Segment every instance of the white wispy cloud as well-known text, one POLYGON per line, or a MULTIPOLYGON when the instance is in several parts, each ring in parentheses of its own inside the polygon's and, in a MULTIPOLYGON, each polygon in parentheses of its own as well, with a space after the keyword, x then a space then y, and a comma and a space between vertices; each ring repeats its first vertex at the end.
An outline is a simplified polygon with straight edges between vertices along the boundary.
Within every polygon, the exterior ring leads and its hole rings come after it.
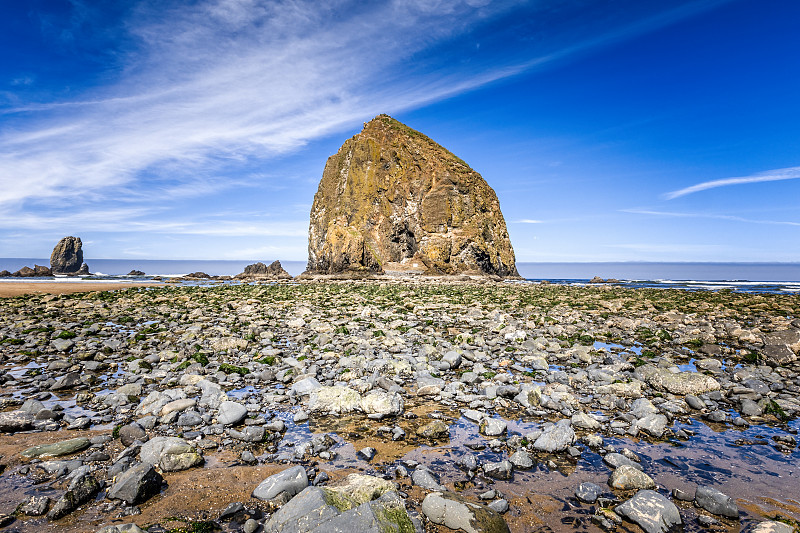
POLYGON ((514 221, 514 223, 527 224, 541 224, 545 222, 541 220, 529 219, 522 219, 520 220, 514 221))
POLYGON ((796 226, 800 226, 800 222, 775 220, 754 219, 731 215, 703 213, 694 213, 676 212, 652 210, 640 209, 625 209, 620 212, 644 215, 667 217, 688 218, 698 218, 724 220, 737 222, 758 224, 796 226))
POLYGON ((797 179, 800 179, 800 167, 788 167, 790 168, 777 169, 742 177, 734 177, 708 181, 704 182, 678 190, 667 193, 663 196, 669 200, 714 188, 736 185, 797 179))

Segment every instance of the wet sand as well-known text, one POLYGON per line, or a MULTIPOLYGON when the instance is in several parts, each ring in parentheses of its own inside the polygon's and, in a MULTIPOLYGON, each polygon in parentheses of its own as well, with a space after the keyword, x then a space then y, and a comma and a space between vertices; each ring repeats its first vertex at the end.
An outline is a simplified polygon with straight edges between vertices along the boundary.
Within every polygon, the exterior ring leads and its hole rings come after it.
POLYGON ((0 283, 0 298, 11 297, 15 297, 32 294, 52 294, 56 295, 100 291, 106 291, 140 287, 160 286, 163 284, 157 283, 149 283, 101 282, 80 281, 60 282, 6 282, 0 283))

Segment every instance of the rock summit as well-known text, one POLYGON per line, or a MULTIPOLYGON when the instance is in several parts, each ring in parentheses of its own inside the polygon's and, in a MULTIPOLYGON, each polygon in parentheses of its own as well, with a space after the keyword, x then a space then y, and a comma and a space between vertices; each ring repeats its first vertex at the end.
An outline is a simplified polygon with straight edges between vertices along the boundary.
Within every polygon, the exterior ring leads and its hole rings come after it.
POLYGON ((484 179, 465 162, 429 138, 386 115, 380 115, 364 126, 361 132, 345 142, 336 154, 328 159, 312 206, 310 223, 308 272, 316 274, 362 274, 404 272, 438 275, 475 274, 518 277, 514 254, 497 196, 484 179))

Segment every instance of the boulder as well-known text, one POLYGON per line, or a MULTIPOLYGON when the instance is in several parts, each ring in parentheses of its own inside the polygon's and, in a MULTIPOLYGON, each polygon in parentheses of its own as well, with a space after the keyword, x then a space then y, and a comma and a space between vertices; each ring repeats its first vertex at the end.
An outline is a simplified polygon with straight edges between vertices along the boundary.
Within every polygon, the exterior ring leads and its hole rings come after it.
POLYGON ((184 470, 203 463, 203 458, 198 451, 183 439, 176 437, 154 437, 142 445, 140 452, 140 458, 143 463, 159 466, 162 471, 169 472, 184 470))
POLYGON ((416 434, 422 438, 434 440, 448 438, 450 429, 448 425, 441 420, 434 420, 420 427, 416 430, 416 434))
POLYGON ((612 488, 622 490, 655 489, 655 483, 652 478, 640 470, 626 464, 619 466, 614 470, 609 478, 608 483, 612 488))
POLYGON ((0 432, 11 432, 24 431, 31 428, 36 417, 32 413, 19 410, 0 413, 0 432))
POLYGON ((258 499, 267 501, 272 499, 281 493, 286 492, 291 496, 298 494, 310 484, 304 468, 300 465, 288 468, 263 480, 253 491, 252 496, 258 499))
POLYGON ((280 262, 276 260, 268 266, 261 262, 259 262, 246 266, 243 272, 235 276, 236 279, 245 279, 257 280, 262 279, 267 280, 288 279, 292 279, 292 276, 285 271, 280 262))
POLYGON ((640 367, 636 370, 637 377, 659 391, 666 391, 678 395, 684 396, 688 394, 696 395, 721 389, 718 381, 710 376, 693 372, 681 372, 675 373, 667 369, 655 367, 654 365, 647 364, 640 367))
POLYGON ((131 468, 130 468, 116 478, 114 483, 107 493, 108 499, 117 499, 122 500, 131 505, 135 505, 143 502, 160 492, 163 479, 151 464, 145 463, 141 463, 131 468))
POLYGON ((402 414, 404 409, 404 399, 398 392, 370 391, 361 401, 361 408, 365 414, 369 415, 392 416, 398 416, 402 414))
POLYGON ((467 500, 456 494, 449 492, 434 492, 427 495, 422 503, 422 512, 433 523, 455 530, 460 530, 472 533, 497 533, 510 532, 507 524, 500 514, 487 507, 467 500))
POLYGON ((346 141, 335 155, 328 159, 312 207, 310 219, 308 272, 320 274, 365 274, 392 271, 408 271, 441 274, 475 273, 518 277, 514 254, 496 194, 481 176, 460 159, 424 135, 385 115, 380 115, 365 125, 361 133, 346 141))
POLYGON ((678 508, 667 498, 652 490, 641 490, 631 499, 617 506, 614 510, 617 514, 627 518, 641 527, 647 533, 665 533, 674 527, 683 523, 678 508))
POLYGON ((311 393, 308 406, 310 412, 323 412, 331 414, 342 414, 349 413, 361 410, 361 397, 358 392, 348 387, 340 386, 326 386, 315 390, 311 393))
POLYGON ((739 515, 738 508, 731 498, 718 490, 707 486, 698 486, 695 495, 695 504, 705 510, 713 514, 725 516, 731 518, 738 518, 739 515))
POLYGON ((239 403, 231 401, 224 401, 220 404, 217 418, 218 422, 226 426, 235 426, 243 421, 247 415, 247 408, 243 405, 239 403))
POLYGON ((53 274, 68 274, 77 275, 83 263, 83 255, 81 238, 69 236, 61 239, 55 247, 51 255, 50 262, 50 268, 53 274))
POLYGON ((781 366, 796 361, 799 353, 800 355, 800 329, 789 329, 774 332, 766 335, 764 339, 764 346, 762 353, 766 362, 773 366, 781 366))
POLYGON ((81 505, 93 499, 96 494, 101 490, 101 485, 91 474, 85 474, 74 479, 70 484, 67 490, 62 497, 58 499, 47 515, 48 520, 56 520, 74 511, 81 505))
POLYGON ((410 532, 422 529, 414 523, 406 510, 402 499, 393 491, 386 492, 375 500, 359 503, 331 489, 315 487, 308 487, 273 514, 264 527, 264 531, 269 532, 339 533, 410 532))
POLYGON ((564 419, 544 431, 536 440, 532 446, 537 450, 551 453, 564 451, 575 442, 576 436, 571 426, 571 420, 564 419))

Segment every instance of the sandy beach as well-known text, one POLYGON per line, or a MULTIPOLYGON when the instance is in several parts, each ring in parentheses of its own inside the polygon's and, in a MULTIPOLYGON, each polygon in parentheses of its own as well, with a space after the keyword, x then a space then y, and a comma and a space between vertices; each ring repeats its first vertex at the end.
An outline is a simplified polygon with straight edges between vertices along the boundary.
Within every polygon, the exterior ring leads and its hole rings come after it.
POLYGON ((84 281, 66 282, 29 282, 21 281, 19 282, 6 282, 0 283, 0 298, 15 297, 30 294, 56 294, 54 295, 99 291, 105 291, 132 288, 137 287, 160 286, 158 283, 140 283, 88 282, 84 281))

